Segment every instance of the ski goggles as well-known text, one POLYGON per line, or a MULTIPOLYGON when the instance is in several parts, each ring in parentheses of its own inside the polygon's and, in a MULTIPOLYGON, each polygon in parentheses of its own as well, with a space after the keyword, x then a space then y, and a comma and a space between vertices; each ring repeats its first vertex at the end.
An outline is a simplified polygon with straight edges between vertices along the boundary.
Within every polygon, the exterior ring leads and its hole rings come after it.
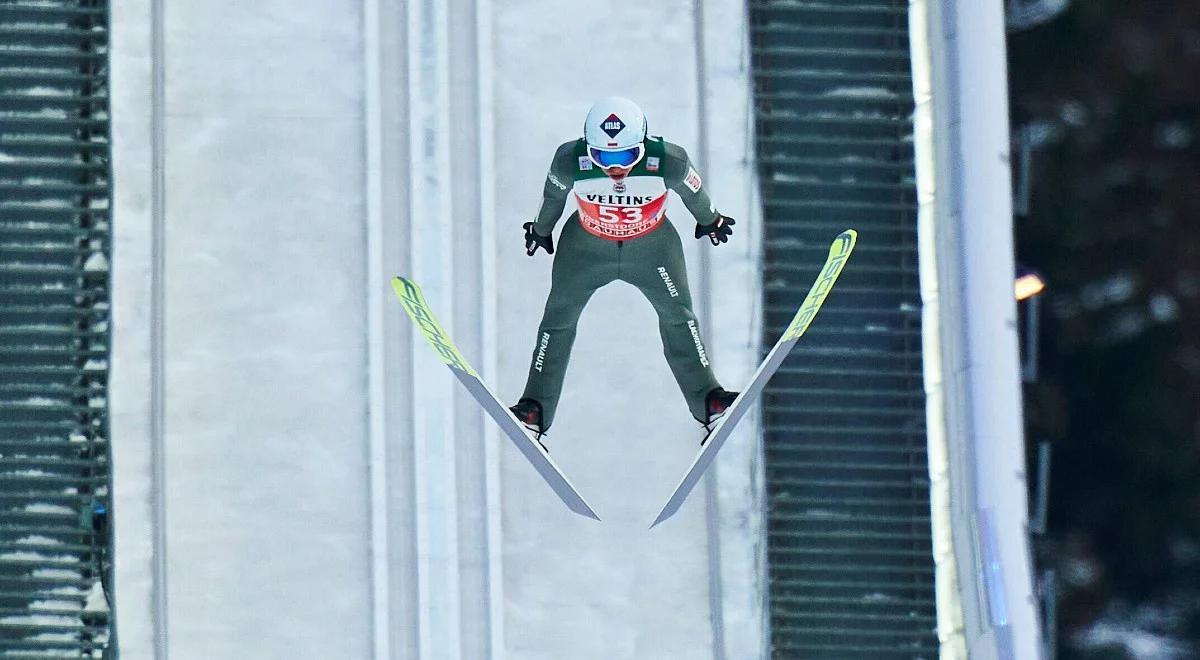
POLYGON ((588 147, 589 158, 602 169, 613 168, 611 167, 631 168, 641 160, 644 154, 644 145, 640 143, 628 148, 613 150, 604 150, 594 147, 588 147))

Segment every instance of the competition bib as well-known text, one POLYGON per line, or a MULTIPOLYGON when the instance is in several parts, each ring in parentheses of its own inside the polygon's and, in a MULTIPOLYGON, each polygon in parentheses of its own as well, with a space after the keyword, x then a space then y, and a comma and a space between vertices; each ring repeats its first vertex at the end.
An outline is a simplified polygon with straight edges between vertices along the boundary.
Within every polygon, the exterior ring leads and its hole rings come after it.
POLYGON ((665 218, 668 192, 661 177, 641 175, 628 177, 616 183, 607 177, 595 177, 576 181, 572 189, 578 204, 580 221, 585 230, 594 235, 608 240, 621 241, 632 239, 646 234, 655 229, 665 218))
POLYGON ((656 228, 663 219, 667 198, 666 192, 645 202, 641 198, 629 195, 585 195, 577 193, 580 221, 588 232, 600 237, 612 240, 627 240, 641 236, 656 228))

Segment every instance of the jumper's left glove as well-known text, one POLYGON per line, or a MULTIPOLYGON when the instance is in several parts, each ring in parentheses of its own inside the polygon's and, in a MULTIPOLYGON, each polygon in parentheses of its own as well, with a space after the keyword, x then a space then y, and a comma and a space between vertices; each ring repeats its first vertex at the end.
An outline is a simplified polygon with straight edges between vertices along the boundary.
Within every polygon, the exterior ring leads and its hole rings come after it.
POLYGON ((736 224, 734 219, 719 214, 713 223, 705 225, 697 224, 695 231, 695 237, 699 239, 707 235, 714 246, 728 241, 730 236, 733 232, 732 225, 736 224))

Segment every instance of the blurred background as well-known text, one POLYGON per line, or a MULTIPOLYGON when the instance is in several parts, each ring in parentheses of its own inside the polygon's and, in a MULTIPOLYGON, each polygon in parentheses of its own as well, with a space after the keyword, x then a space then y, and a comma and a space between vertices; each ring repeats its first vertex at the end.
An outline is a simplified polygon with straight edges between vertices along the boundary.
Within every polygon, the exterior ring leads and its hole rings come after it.
POLYGON ((1198 319, 1200 290, 1200 139, 1200 7, 1191 2, 1124 3, 1103 1, 1075 2, 1040 24, 1014 28, 1009 37, 1009 75, 1015 136, 1028 135, 1032 153, 1028 211, 1015 222, 1018 261, 1040 269, 1048 280, 1038 381, 1025 386, 1028 440, 1053 442, 1053 468, 1047 534, 1037 549, 1041 564, 1057 567, 1062 586, 1059 607, 1065 657, 1108 658, 1194 657, 1200 637, 1200 479, 1200 356, 1198 319))
POLYGON ((1157 660, 1200 657, 1200 145, 1200 4, 1183 0, 666 0, 654 3, 463 0, 262 0, 0 0, 0 658, 683 660, 1062 658, 1157 660), (654 133, 687 147, 720 211, 739 220, 732 242, 719 248, 690 239, 692 219, 674 197, 667 213, 685 239, 689 281, 717 376, 736 390, 787 326, 839 230, 857 228, 859 246, 824 309, 678 516, 650 532, 645 528, 693 457, 700 437, 664 362, 652 308, 629 286, 602 289, 584 311, 550 450, 604 522, 570 514, 414 334, 386 284, 394 273, 414 277, 464 354, 504 401, 520 394, 548 286, 551 258, 524 256, 520 225, 533 216, 554 147, 576 136, 591 101, 614 93, 639 101, 654 133))

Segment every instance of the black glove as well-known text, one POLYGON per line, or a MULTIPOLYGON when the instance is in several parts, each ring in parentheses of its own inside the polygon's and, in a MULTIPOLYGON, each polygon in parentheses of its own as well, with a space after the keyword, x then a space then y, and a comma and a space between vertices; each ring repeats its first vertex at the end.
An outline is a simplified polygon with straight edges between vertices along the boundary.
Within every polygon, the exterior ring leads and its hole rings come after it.
POLYGON ((528 256, 533 256, 538 247, 544 248, 547 254, 554 254, 554 246, 553 235, 547 236, 542 236, 534 230, 535 223, 531 222, 527 222, 522 226, 525 230, 525 245, 528 256))
POLYGON ((719 214, 713 223, 705 225, 697 224, 695 231, 695 237, 699 239, 707 235, 714 246, 728 241, 730 236, 733 232, 732 225, 736 224, 734 219, 719 214))

